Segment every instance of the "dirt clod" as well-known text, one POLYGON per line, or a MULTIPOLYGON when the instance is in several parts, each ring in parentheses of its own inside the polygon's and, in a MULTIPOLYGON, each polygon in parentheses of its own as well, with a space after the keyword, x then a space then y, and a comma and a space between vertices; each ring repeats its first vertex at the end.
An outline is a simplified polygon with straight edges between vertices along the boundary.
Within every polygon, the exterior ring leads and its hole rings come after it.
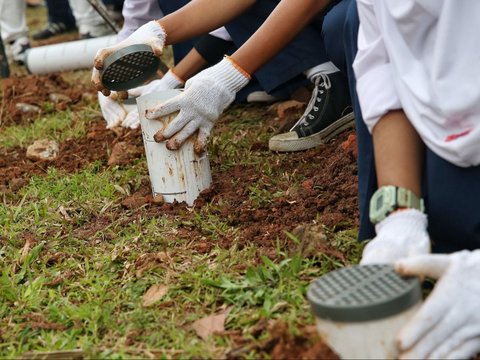
POLYGON ((112 152, 108 161, 109 166, 121 165, 125 165, 130 163, 130 161, 138 157, 143 153, 143 149, 135 145, 122 141, 114 145, 112 152))
POLYGON ((269 112, 276 114, 278 118, 278 132, 281 133, 289 130, 300 117, 305 110, 306 104, 295 100, 291 100, 283 102, 277 103, 273 105, 269 108, 269 112))
POLYGON ((348 136, 347 140, 343 141, 341 145, 342 149, 354 155, 355 158, 357 158, 357 142, 356 135, 354 134, 352 134, 348 136))

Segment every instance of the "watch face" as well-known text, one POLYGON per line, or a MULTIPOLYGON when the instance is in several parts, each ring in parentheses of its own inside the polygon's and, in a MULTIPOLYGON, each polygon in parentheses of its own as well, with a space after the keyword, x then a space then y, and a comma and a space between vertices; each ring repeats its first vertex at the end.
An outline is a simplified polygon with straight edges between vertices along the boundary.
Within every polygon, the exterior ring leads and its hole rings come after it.
POLYGON ((382 209, 384 203, 384 199, 383 195, 382 195, 378 196, 378 197, 376 201, 376 209, 382 209))

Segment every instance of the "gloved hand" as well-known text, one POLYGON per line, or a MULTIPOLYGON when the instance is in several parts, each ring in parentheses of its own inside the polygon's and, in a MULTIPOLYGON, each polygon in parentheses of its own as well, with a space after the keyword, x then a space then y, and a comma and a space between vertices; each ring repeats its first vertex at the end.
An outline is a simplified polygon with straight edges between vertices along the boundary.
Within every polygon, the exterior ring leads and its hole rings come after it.
POLYGON ((398 340, 402 358, 421 359, 464 359, 471 358, 480 351, 480 277, 480 250, 473 251, 463 251, 447 255, 424 255, 401 260, 396 263, 396 270, 402 275, 411 275, 439 279, 430 295, 420 309, 400 332, 398 340))
MULTIPOLYGON (((134 44, 145 44, 149 45, 156 56, 160 57, 162 54, 166 38, 166 34, 162 26, 156 21, 150 21, 139 28, 126 39, 119 43, 110 47, 98 50, 94 60, 94 68, 92 72, 92 82, 98 91, 100 91, 106 96, 110 96, 110 90, 104 88, 101 82, 100 74, 99 70, 103 68, 104 61, 109 55, 118 50, 134 44)), ((127 94, 121 94, 124 98, 127 94)))
POLYGON ((98 99, 103 116, 107 123, 107 128, 110 129, 121 124, 125 119, 127 112, 122 104, 114 100, 109 97, 104 96, 100 91, 98 94, 98 99))
POLYGON ((177 117, 163 129, 155 134, 155 141, 160 142, 169 139, 165 147, 171 150, 176 150, 193 134, 198 131, 194 149, 197 154, 203 153, 206 148, 208 137, 215 122, 224 110, 234 101, 236 93, 249 83, 250 77, 246 72, 240 70, 228 57, 217 64, 201 72, 186 82, 185 91, 181 94, 147 111, 146 118, 154 120, 172 113, 179 111, 177 117))
POLYGON ((408 209, 399 211, 393 213, 376 225, 376 232, 377 236, 367 244, 363 251, 361 264, 384 263, 392 263, 399 259, 416 255, 421 255, 430 253, 430 243, 427 231, 427 219, 426 215, 419 211, 414 209, 408 209))
MULTIPOLYGON (((181 79, 170 70, 159 80, 155 80, 146 85, 135 88, 128 91, 128 94, 133 97, 136 97, 149 94, 155 92, 166 90, 179 88, 183 86, 184 84, 183 80, 181 79)), ((140 121, 139 116, 138 109, 135 108, 129 112, 123 121, 121 125, 123 127, 135 129, 140 125, 140 121)))

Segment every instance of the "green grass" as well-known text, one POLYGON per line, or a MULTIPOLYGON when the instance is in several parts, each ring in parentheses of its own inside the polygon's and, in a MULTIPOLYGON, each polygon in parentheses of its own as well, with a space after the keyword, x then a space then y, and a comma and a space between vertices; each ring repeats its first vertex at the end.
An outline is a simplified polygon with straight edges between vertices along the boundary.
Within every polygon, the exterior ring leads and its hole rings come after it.
MULTIPOLYGON (((143 166, 105 169, 98 164, 94 164, 76 174, 66 174, 52 168, 45 177, 35 177, 16 196, 11 203, 0 205, 1 272, 0 285, 0 357, 17 357, 28 351, 46 351, 82 348, 89 357, 112 358, 149 357, 152 353, 166 357, 220 357, 233 345, 228 337, 216 336, 205 342, 196 336, 191 326, 195 320, 214 313, 223 306, 233 306, 226 325, 228 330, 239 330, 245 333, 261 319, 280 319, 288 324, 294 333, 303 326, 313 322, 305 296, 308 284, 313 278, 344 264, 335 259, 324 255, 308 259, 282 252, 282 240, 278 241, 277 254, 278 260, 274 262, 263 256, 259 260, 255 244, 227 249, 215 247, 207 254, 199 254, 189 240, 172 237, 172 230, 181 227, 201 228, 210 239, 227 234, 235 236, 236 231, 224 223, 220 217, 208 213, 216 209, 203 209, 207 216, 196 214, 188 219, 140 214, 134 222, 125 223, 118 202, 122 195, 120 188, 135 188, 136 179, 143 166), (152 284, 168 285, 168 292, 158 305, 147 309, 141 306, 142 296, 152 284), (139 271, 138 262, 143 256, 160 252, 169 254, 166 263, 153 263, 139 271), (80 236, 78 229, 101 217, 107 217, 107 223, 85 236, 80 236), (38 241, 25 258, 21 256, 21 250, 28 236, 32 236, 38 241), (59 210, 60 206, 68 213, 68 218, 59 210), (240 270, 244 264, 254 264, 259 263, 240 270)), ((358 257, 359 247, 355 240, 355 232, 337 233, 334 241, 354 262, 358 257)))
MULTIPOLYGON (((356 229, 351 225, 339 223, 339 228, 348 230, 325 229, 329 243, 344 254, 345 261, 320 253, 307 257, 291 251, 285 244, 300 241, 289 233, 279 237, 267 257, 261 254, 258 244, 241 239, 241 228, 232 225, 222 215, 222 206, 230 207, 225 199, 171 215, 163 214, 161 208, 129 210, 122 207, 121 201, 149 181, 144 159, 127 166, 110 167, 98 161, 73 174, 50 167, 45 175, 32 177, 24 188, 0 200, 0 358, 17 358, 28 352, 83 349, 86 358, 220 358, 237 345, 229 334, 211 336, 208 340, 199 339, 192 327, 195 321, 227 308, 231 309, 225 324, 226 330, 240 335, 247 344, 242 356, 252 359, 269 358, 260 345, 270 337, 268 330, 254 337, 251 330, 262 320, 278 320, 287 324, 292 334, 299 334, 313 319, 305 296, 308 285, 313 279, 333 269, 358 261, 361 247, 356 240, 356 229), (154 284, 168 286, 168 292, 152 307, 142 307, 142 296, 154 284), (198 250, 190 232, 204 238, 213 247, 205 253, 198 250), (228 248, 221 244, 224 238, 233 239, 228 248)), ((266 108, 259 106, 233 106, 225 120, 216 126, 209 147, 210 159, 219 173, 237 166, 246 166, 259 177, 246 187, 237 179, 231 179, 233 185, 245 187, 245 200, 255 209, 266 207, 289 190, 300 189, 305 178, 301 171, 288 173, 276 163, 277 155, 254 150, 258 144, 266 144, 273 131, 264 125, 266 108)), ((26 147, 36 140, 46 138, 61 141, 85 136, 98 107, 94 104, 75 113, 71 111, 55 112, 47 102, 42 106, 47 114, 26 125, 6 127, 0 131, 0 148, 26 147)), ((73 83, 88 82, 88 71, 66 73, 66 78, 73 83)), ((38 17, 32 30, 44 25, 45 9, 28 11, 29 18, 38 17)))
POLYGON ((86 114, 91 113, 91 109, 75 113, 69 110, 64 112, 52 112, 44 116, 37 119, 33 122, 23 126, 10 126, 3 129, 0 133, 0 147, 7 148, 18 146, 23 147, 30 145, 34 141, 40 139, 49 139, 58 141, 62 141, 69 138, 77 138, 85 136, 87 127, 91 120, 86 114))

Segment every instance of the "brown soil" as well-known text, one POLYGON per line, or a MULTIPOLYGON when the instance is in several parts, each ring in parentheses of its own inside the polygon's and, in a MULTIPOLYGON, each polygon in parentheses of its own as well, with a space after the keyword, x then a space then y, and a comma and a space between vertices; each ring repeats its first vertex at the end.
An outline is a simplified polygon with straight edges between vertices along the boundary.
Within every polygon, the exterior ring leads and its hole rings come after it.
POLYGON ((25 112, 16 105, 20 103, 37 106, 41 114, 54 111, 62 111, 70 107, 76 110, 80 106, 85 105, 89 99, 95 92, 91 86, 78 84, 73 85, 65 80, 61 74, 50 74, 45 76, 23 75, 25 76, 12 75, 10 78, 2 80, 0 110, 0 126, 4 127, 14 124, 19 124, 31 121, 38 116, 39 112, 25 112), (55 102, 51 101, 51 96, 55 96, 60 94, 62 96, 55 102), (82 94, 93 94, 89 96, 85 96, 82 94))
MULTIPOLYGON (((234 242, 240 247, 254 243, 258 248, 258 254, 276 257, 277 238, 290 249, 295 245, 285 236, 285 231, 293 232, 297 225, 319 223, 335 231, 357 225, 356 175, 355 140, 350 131, 328 144, 305 152, 272 156, 265 143, 254 144, 251 150, 272 158, 276 168, 293 177, 300 174, 304 180, 299 187, 291 186, 288 181, 282 181, 279 185, 254 165, 234 166, 226 169, 212 157, 211 161, 213 180, 211 188, 203 192, 194 207, 194 212, 186 211, 186 204, 158 204, 152 199, 147 175, 137 192, 120 200, 124 210, 118 208, 104 217, 95 218, 73 230, 73 236, 89 241, 100 230, 104 228, 115 218, 120 218, 127 223, 138 217, 171 216, 181 216, 192 220, 190 225, 177 228, 175 237, 195 240, 194 249, 200 253, 208 253, 215 245, 230 248, 234 242), (212 239, 209 231, 194 223, 196 213, 202 215, 208 203, 210 213, 215 214, 229 225, 238 229, 235 237, 219 233, 220 238, 212 239), (250 195, 251 187, 259 185, 261 190, 282 195, 259 202, 250 195)), ((26 148, 0 149, 0 195, 16 192, 27 184, 32 175, 43 175, 50 166, 69 172, 78 171, 94 161, 99 161, 106 167, 110 165, 128 166, 132 161, 143 156, 143 146, 140 131, 119 130, 115 132, 106 129, 103 120, 99 118, 90 123, 87 135, 78 139, 68 139, 60 144, 59 156, 53 161, 33 161, 26 159, 26 148), (120 150, 115 153, 126 157, 118 156, 113 160, 109 156, 115 147, 120 150)), ((92 102, 92 97, 81 97, 83 93, 95 93, 90 87, 75 86, 60 75, 54 74, 47 76, 14 76, 4 81, 0 125, 21 124, 31 121, 34 117, 19 111, 15 104, 19 102, 37 105, 45 112, 44 102, 52 103, 49 97, 52 92, 69 96, 72 102, 54 104, 55 110, 63 110, 69 106, 85 106, 92 102)), ((311 329, 301 336, 289 335, 286 328, 280 326, 271 330, 272 340, 263 347, 274 358, 335 358, 334 354, 317 339, 311 329)), ((325 242, 318 247, 333 257, 342 258, 342 254, 325 242)), ((56 325, 32 320, 31 327, 48 328, 56 325)), ((54 281, 62 282, 63 277, 54 281)), ((223 121, 228 121, 228 115, 223 121)))

